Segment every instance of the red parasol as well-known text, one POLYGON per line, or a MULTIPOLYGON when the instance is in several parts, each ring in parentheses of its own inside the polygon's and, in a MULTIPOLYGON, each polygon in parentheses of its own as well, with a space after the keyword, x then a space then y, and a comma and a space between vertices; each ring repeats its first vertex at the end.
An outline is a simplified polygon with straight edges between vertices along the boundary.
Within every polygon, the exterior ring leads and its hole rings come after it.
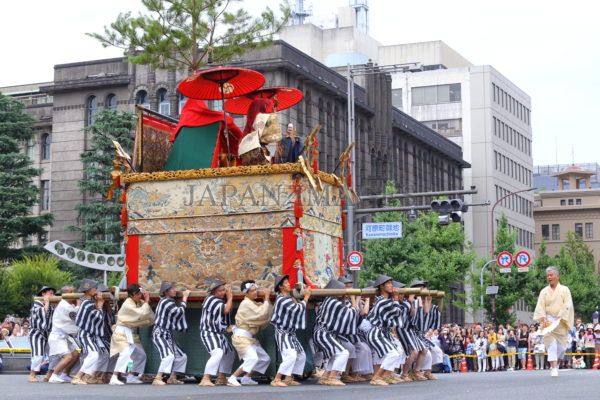
POLYGON ((202 71, 188 77, 181 81, 178 87, 179 92, 185 96, 191 98, 205 100, 214 100, 231 98, 243 95, 254 91, 262 86, 265 81, 265 77, 259 72, 247 69, 234 67, 219 67, 213 69, 202 71))
MULTIPOLYGON (((224 109, 225 99, 240 96, 251 92, 261 87, 265 81, 265 77, 259 72, 247 69, 234 67, 218 67, 213 69, 203 71, 195 74, 185 79, 179 84, 178 89, 180 93, 189 98, 201 100, 213 100, 222 99, 224 109)), ((229 134, 226 111, 223 111, 224 129, 224 133, 229 164, 230 151, 229 134)))
POLYGON ((277 110, 280 111, 288 108, 300 102, 303 98, 303 93, 298 89, 283 87, 273 87, 269 88, 263 88, 233 99, 227 100, 225 103, 225 110, 230 113, 235 114, 248 114, 249 107, 253 100, 257 98, 267 98, 274 101, 277 110))

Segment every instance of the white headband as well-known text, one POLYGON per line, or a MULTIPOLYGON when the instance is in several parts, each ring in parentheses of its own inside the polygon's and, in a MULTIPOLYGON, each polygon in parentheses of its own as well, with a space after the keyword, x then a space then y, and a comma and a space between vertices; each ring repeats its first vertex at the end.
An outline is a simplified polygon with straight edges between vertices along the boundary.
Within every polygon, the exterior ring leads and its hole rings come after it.
POLYGON ((248 282, 250 283, 246 283, 242 289, 242 293, 247 293, 252 287, 256 287, 256 284, 254 283, 248 282))

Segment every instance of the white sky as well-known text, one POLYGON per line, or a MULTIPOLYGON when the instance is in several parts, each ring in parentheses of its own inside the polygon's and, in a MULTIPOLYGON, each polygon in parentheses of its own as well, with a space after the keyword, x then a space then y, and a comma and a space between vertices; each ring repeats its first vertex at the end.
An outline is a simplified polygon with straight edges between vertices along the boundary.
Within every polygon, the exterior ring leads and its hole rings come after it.
MULTIPOLYGON (((532 97, 533 155, 535 165, 572 162, 574 152, 575 162, 599 162, 600 130, 593 121, 598 110, 600 85, 600 25, 593 0, 572 0, 568 2, 553 0, 506 0, 498 1, 474 0, 439 0, 417 1, 395 0, 370 0, 370 19, 371 35, 383 44, 391 44, 435 40, 441 40, 476 65, 492 65, 532 97)), ((98 2, 76 0, 24 1, 3 2, 1 8, 0 41, 0 87, 28 83, 52 81, 54 64, 115 57, 123 54, 117 49, 104 49, 93 39, 85 36, 85 32, 101 32, 103 27, 116 19, 119 12, 142 10, 139 0, 105 0, 98 2)), ((331 15, 338 7, 348 4, 348 0, 306 0, 307 5, 312 3, 314 15, 331 15)), ((278 0, 245 0, 242 5, 251 12, 268 4, 276 7, 278 0)))

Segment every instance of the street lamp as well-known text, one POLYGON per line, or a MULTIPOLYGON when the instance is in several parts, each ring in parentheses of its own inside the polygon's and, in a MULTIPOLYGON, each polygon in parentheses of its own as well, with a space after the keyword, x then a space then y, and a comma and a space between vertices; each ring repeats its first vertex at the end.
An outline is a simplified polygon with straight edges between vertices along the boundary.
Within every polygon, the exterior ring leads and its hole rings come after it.
MULTIPOLYGON (((500 202, 508 197, 515 195, 519 193, 531 191, 538 189, 535 187, 509 193, 501 198, 495 202, 491 210, 491 259, 493 260, 495 257, 494 223, 494 212, 495 208, 500 202)), ((491 294, 491 304, 492 308, 491 315, 492 324, 496 325, 496 309, 495 294, 491 294)), ((495 268, 492 268, 491 273, 491 285, 495 287, 495 268)))

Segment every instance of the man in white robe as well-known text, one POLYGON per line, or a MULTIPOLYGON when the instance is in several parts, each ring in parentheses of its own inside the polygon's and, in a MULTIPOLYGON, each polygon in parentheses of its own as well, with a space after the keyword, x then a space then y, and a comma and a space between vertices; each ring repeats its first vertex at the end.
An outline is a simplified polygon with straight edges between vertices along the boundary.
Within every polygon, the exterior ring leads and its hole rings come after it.
POLYGON ((574 321, 574 309, 570 291, 567 287, 559 284, 559 270, 555 267, 548 267, 546 270, 546 275, 549 285, 543 289, 540 293, 534 314, 534 320, 538 321, 543 329, 544 343, 548 353, 548 360, 551 366, 551 377, 558 377, 558 361, 563 357, 569 341, 569 332, 572 328, 574 321))

